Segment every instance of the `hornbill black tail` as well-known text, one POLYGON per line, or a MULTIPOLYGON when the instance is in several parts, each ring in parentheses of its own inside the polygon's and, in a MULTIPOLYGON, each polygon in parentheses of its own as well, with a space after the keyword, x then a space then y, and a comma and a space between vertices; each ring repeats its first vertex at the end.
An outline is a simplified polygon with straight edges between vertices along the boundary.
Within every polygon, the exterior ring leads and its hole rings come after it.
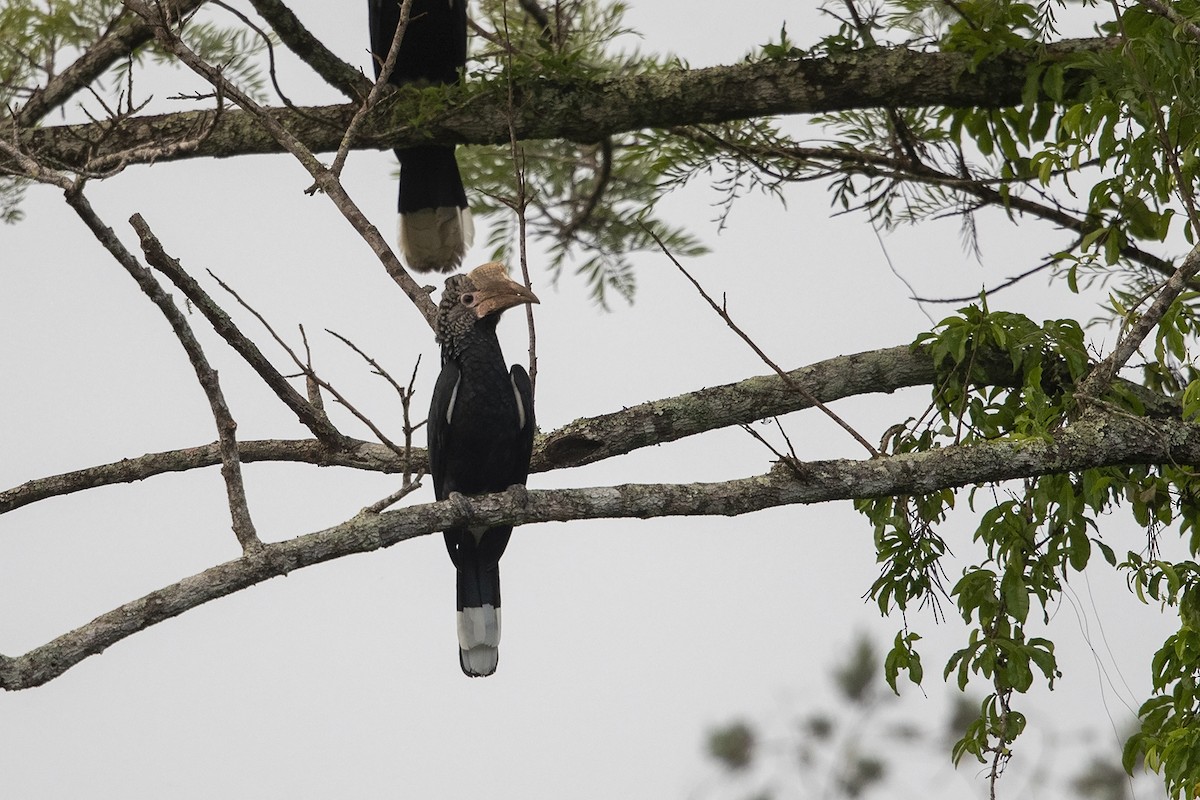
POLYGON ((452 528, 444 533, 446 547, 457 572, 457 628, 460 652, 460 666, 465 674, 472 677, 487 676, 494 672, 498 663, 498 647, 500 639, 501 603, 498 563, 508 543, 512 527, 495 527, 479 530, 452 528))
MULTIPOLYGON (((401 166, 398 208, 400 214, 399 243, 402 258, 409 267, 418 271, 449 271, 460 265, 467 249, 473 241, 474 230, 463 184, 454 154, 454 146, 429 145, 395 150, 401 166)), ((456 84, 466 61, 467 33, 466 0, 412 0, 409 19, 389 82, 397 86, 407 84, 456 84)), ((400 18, 400 0, 368 0, 372 54, 377 78, 389 52, 400 18)))

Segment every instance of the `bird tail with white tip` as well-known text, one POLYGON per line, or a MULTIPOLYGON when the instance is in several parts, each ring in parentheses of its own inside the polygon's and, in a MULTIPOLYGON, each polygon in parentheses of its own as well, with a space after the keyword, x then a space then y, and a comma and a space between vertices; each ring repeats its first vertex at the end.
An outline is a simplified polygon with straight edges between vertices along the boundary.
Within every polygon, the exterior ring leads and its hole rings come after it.
POLYGON ((458 602, 457 625, 460 650, 460 665, 465 674, 472 677, 488 676, 495 672, 498 662, 498 647, 501 631, 500 590, 498 565, 494 563, 489 567, 468 566, 457 571, 457 598, 458 602))
POLYGON ((396 150, 401 165, 399 193, 399 243, 402 259, 408 267, 419 272, 437 271, 446 272, 459 267, 474 238, 474 227, 453 147, 430 145, 396 150))

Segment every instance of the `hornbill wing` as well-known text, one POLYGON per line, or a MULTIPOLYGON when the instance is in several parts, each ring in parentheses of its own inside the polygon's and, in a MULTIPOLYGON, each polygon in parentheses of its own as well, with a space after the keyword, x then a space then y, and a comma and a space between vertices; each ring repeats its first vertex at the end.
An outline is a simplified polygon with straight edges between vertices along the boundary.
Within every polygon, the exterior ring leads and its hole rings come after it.
POLYGON ((518 449, 515 455, 512 478, 509 485, 526 484, 532 452, 535 427, 534 401, 531 380, 526 370, 520 365, 513 365, 510 370, 510 377, 518 403, 520 428, 518 439, 518 449))
POLYGON ((451 422, 460 376, 459 366, 452 360, 445 360, 434 388, 427 423, 427 437, 429 465, 429 473, 433 481, 436 499, 444 500, 452 489, 447 487, 447 454, 450 450, 451 422))

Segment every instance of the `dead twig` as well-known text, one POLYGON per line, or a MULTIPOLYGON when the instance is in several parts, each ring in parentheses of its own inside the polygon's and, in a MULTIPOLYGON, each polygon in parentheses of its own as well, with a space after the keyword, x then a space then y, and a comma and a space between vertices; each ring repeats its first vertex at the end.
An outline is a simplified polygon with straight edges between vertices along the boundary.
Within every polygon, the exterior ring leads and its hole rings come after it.
POLYGON ((810 392, 791 378, 788 374, 766 355, 762 349, 735 323, 725 308, 715 302, 707 293, 700 284, 673 255, 662 240, 648 227, 643 225, 643 229, 658 245, 662 251, 675 266, 692 284, 703 298, 726 323, 759 357, 768 366, 791 388, 799 394, 807 401, 819 409, 846 431, 875 457, 881 456, 880 452, 852 427, 810 392))
POLYGON ((1200 272, 1200 244, 1189 252, 1173 275, 1169 278, 1150 307, 1129 326, 1112 352, 1097 364, 1080 383, 1076 391, 1076 397, 1085 401, 1097 399, 1106 391, 1118 373, 1152 330, 1159 324, 1170 306, 1188 286, 1189 282, 1200 272))
MULTIPOLYGON (((506 109, 510 148, 512 155, 517 196, 507 203, 517 215, 518 231, 517 235, 520 267, 524 286, 532 291, 532 286, 527 257, 527 226, 526 211, 528 200, 525 166, 525 153, 517 135, 515 119, 515 90, 512 77, 512 49, 506 49, 507 104, 506 109)), ((537 366, 537 343, 535 317, 533 305, 526 303, 525 309, 528 337, 528 369, 532 390, 536 396, 537 366)), ((503 8, 503 21, 506 40, 510 39, 507 8, 506 3, 503 8)))

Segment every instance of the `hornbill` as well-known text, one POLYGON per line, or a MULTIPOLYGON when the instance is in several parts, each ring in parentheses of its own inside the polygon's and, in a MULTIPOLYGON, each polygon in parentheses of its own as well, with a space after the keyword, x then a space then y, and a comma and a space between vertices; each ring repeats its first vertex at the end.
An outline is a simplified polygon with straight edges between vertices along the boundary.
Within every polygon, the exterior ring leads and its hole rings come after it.
MULTIPOLYGON (((509 279, 502 263, 492 262, 446 280, 437 315, 437 339, 441 346, 441 370, 433 393, 427 428, 430 470, 437 499, 502 491, 526 481, 531 456, 534 427, 533 393, 529 376, 522 366, 507 368, 495 330, 503 310, 525 303, 539 303, 538 298, 522 285, 509 279)), ((511 525, 487 527, 455 527, 444 531, 445 544, 457 571, 457 624, 462 671, 471 677, 491 675, 497 667, 500 632, 500 592, 498 562, 511 536, 511 525)))
MULTIPOLYGON (((449 271, 460 265, 466 250, 473 241, 474 229, 453 145, 425 145, 394 150, 400 162, 399 208, 399 245, 404 262, 416 271, 449 271)), ((398 86, 406 84, 455 84, 465 66, 467 45, 466 0, 413 0, 407 25, 389 82, 398 86)), ((399 24, 401 0, 368 0, 372 58, 378 78, 399 24)))

